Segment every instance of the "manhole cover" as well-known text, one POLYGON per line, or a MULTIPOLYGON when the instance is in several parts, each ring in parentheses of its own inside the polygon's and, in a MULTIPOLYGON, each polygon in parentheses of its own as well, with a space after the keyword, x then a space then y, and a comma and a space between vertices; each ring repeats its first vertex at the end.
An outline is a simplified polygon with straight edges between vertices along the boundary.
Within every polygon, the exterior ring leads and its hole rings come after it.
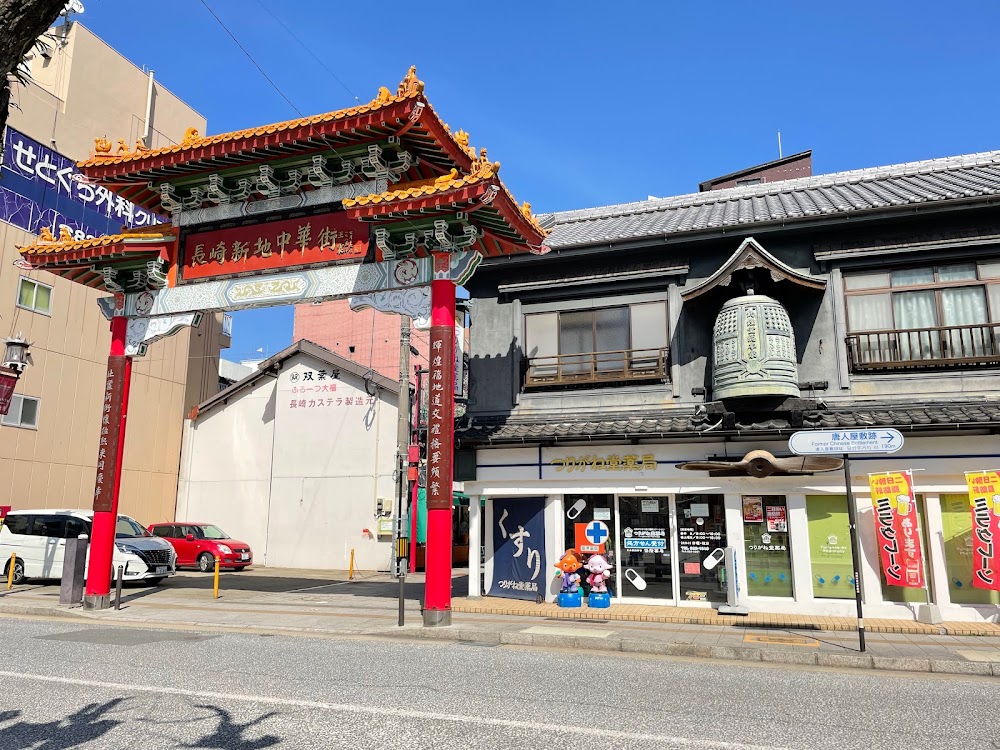
POLYGON ((797 636, 790 635, 786 636, 746 634, 744 638, 744 643, 774 644, 779 645, 786 645, 810 647, 817 647, 820 643, 813 639, 797 636))
POLYGON ((218 637, 213 635, 195 635, 165 631, 156 631, 132 629, 104 629, 96 628, 36 637, 36 639, 97 644, 103 645, 136 646, 146 645, 161 642, 195 642, 207 640, 218 637))

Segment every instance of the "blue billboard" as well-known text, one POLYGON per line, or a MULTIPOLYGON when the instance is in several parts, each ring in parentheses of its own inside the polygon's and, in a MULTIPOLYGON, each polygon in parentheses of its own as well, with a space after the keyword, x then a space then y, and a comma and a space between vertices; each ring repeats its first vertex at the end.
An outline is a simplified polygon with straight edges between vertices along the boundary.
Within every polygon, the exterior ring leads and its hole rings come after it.
POLYGON ((162 222, 162 218, 116 195, 107 188, 85 182, 74 161, 43 145, 8 126, 4 132, 2 160, 0 164, 0 219, 38 236, 43 227, 50 229, 57 237, 61 227, 66 225, 76 240, 121 232, 122 227, 137 227, 162 222))

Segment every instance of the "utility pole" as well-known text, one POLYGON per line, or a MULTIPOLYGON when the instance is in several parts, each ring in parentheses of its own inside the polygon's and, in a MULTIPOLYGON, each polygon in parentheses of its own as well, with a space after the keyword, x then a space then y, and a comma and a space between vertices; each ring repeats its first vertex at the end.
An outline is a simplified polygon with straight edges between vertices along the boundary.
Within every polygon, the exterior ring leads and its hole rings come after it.
POLYGON ((411 330, 411 319, 404 314, 400 316, 401 322, 400 337, 399 381, 396 470, 397 486, 397 507, 395 529, 395 558, 396 572, 399 583, 399 601, 398 626, 404 626, 405 589, 407 542, 408 529, 406 521, 408 502, 408 458, 410 439, 409 376, 409 365, 411 330))

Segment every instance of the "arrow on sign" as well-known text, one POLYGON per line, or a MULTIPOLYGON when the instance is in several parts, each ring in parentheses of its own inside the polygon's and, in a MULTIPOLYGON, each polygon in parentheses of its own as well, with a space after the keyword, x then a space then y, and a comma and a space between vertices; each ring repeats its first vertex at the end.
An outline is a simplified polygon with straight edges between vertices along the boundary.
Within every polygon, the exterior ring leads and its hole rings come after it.
POLYGON ((886 447, 893 447, 893 443, 896 436, 890 432, 886 432, 882 434, 886 442, 885 443, 886 447))

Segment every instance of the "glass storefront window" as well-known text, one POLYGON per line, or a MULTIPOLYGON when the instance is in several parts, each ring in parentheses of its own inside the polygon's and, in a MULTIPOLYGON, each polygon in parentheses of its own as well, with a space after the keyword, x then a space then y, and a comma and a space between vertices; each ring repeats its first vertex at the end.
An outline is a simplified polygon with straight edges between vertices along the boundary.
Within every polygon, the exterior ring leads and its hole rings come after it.
MULTIPOLYGON (((584 526, 594 521, 601 521, 608 527, 609 535, 605 543, 605 557, 614 570, 616 563, 616 528, 614 518, 614 496, 609 494, 582 495, 578 494, 568 494, 564 496, 565 528, 565 543, 564 550, 576 549, 577 545, 577 525, 584 526)), ((586 583, 587 571, 580 569, 581 589, 585 595, 589 593, 589 587, 586 583)), ((608 591, 615 596, 614 587, 615 579, 607 581, 608 591)), ((581 562, 585 562, 589 555, 581 552, 581 562)))
POLYGON ((717 565, 713 570, 705 570, 702 564, 713 550, 727 546, 724 501, 723 495, 678 495, 676 500, 678 531, 678 557, 676 569, 680 582, 680 597, 682 601, 702 601, 723 602, 726 598, 725 565, 717 565))
POLYGON ((971 604, 996 605, 1000 604, 1000 592, 976 588, 972 585, 973 567, 972 513, 968 493, 940 496, 946 564, 951 601, 956 604, 971 604))
POLYGON ((670 547, 671 532, 669 510, 669 499, 665 497, 619 497, 619 518, 621 533, 622 595, 661 599, 673 599, 672 566, 670 547))
POLYGON ((848 509, 846 496, 808 496, 806 505, 812 574, 813 595, 817 598, 853 599, 855 595, 848 509))
POLYGON ((786 502, 784 496, 743 496, 744 537, 747 574, 747 593, 753 596, 788 597, 793 596, 790 551, 786 502))
MULTIPOLYGON (((919 588, 887 585, 880 557, 879 558, 879 568, 882 591, 885 601, 899 603, 926 603, 928 594, 926 588, 919 588)), ((923 505, 923 495, 915 495, 916 507, 924 570, 924 580, 927 581, 929 571, 928 568, 926 534, 926 524, 923 505)))

